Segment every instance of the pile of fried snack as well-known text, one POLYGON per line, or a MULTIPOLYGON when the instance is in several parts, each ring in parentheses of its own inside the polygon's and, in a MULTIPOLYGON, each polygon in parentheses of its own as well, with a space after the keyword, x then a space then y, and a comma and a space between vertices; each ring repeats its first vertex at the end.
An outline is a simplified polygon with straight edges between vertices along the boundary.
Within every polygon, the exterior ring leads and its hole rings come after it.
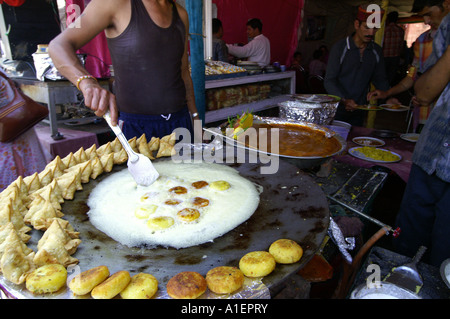
MULTIPOLYGON (((79 235, 68 221, 64 220, 61 204, 66 200, 73 200, 75 192, 83 189, 83 184, 95 179, 102 173, 110 172, 114 165, 121 164, 127 161, 128 156, 117 138, 97 148, 95 144, 85 151, 83 148, 62 158, 57 156, 46 166, 44 170, 25 177, 20 176, 0 193, 0 272, 4 278, 15 284, 23 284, 34 270, 42 266, 50 264, 57 264, 67 267, 78 263, 78 259, 72 257, 81 242, 79 235), (44 232, 38 243, 36 252, 27 246, 32 228, 44 232)), ((145 155, 152 159, 174 155, 175 133, 159 138, 152 137, 149 142, 144 135, 128 140, 134 151, 145 155)))
MULTIPOLYGON (((46 166, 42 172, 25 177, 20 177, 0 193, 0 272, 5 279, 17 285, 24 285, 27 290, 36 295, 57 293, 66 285, 75 296, 89 296, 95 299, 109 299, 119 296, 124 299, 151 299, 158 290, 158 281, 152 274, 140 273, 132 276, 124 269, 111 275, 107 266, 101 265, 79 273, 67 283, 68 276, 67 267, 77 264, 79 260, 73 256, 81 242, 79 234, 64 218, 61 204, 74 198, 76 192, 83 189, 83 184, 105 172, 110 172, 114 165, 121 164, 127 161, 127 155, 117 138, 116 139, 98 148, 94 145, 85 151, 82 147, 76 153, 71 153, 62 159, 58 156, 46 166), (44 232, 38 242, 36 252, 27 246, 32 228, 44 232)), ((268 275, 275 270, 277 264, 290 264, 298 262, 304 254, 301 246, 291 239, 279 239, 271 244, 268 251, 253 251, 246 254, 240 259, 238 267, 228 266, 219 266, 212 269, 204 276, 197 272, 189 271, 180 272, 169 280, 166 287, 168 296, 175 299, 194 299, 204 294, 207 289, 216 294, 229 294, 234 293, 243 287, 245 277, 252 278, 260 278, 268 275)), ((148 142, 145 135, 129 140, 131 147, 137 152, 144 154, 152 159, 174 155, 175 133, 159 139, 154 137, 148 142)))

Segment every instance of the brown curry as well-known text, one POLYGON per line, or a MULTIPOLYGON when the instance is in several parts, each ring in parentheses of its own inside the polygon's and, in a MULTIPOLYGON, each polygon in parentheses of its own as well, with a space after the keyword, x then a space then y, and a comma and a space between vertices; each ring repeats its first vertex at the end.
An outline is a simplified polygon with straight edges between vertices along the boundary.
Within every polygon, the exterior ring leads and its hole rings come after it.
POLYGON ((248 147, 255 148, 273 154, 278 154, 283 156, 304 157, 325 157, 333 155, 341 149, 342 145, 336 137, 327 137, 323 131, 304 126, 292 124, 255 124, 251 127, 256 130, 248 130, 237 139, 248 147), (272 134, 271 129, 279 129, 279 139, 272 140, 272 134), (251 136, 255 131, 257 135, 257 140, 251 136), (278 151, 276 145, 271 144, 278 143, 278 151), (264 141, 267 141, 267 147, 264 141))

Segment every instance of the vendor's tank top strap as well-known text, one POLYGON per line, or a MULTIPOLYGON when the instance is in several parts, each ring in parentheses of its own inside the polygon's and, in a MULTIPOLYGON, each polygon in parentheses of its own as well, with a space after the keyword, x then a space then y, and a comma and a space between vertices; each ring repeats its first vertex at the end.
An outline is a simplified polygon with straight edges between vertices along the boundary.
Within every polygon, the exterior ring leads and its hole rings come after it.
POLYGON ((151 115, 172 113, 178 111, 185 106, 186 100, 185 86, 181 76, 181 59, 184 53, 185 35, 185 26, 178 13, 176 4, 171 1, 172 7, 172 21, 169 27, 163 28, 157 25, 151 18, 142 0, 131 0, 131 18, 128 26, 119 36, 107 39, 115 74, 114 90, 119 111, 151 115))

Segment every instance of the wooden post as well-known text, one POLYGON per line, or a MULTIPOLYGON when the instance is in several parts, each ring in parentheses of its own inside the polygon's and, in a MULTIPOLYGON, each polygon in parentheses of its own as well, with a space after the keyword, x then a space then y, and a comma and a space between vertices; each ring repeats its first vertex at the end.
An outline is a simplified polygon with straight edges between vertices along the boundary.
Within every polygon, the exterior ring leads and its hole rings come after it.
MULTIPOLYGON (((375 43, 379 44, 381 47, 383 44, 386 18, 387 18, 389 4, 389 0, 382 0, 381 7, 381 9, 385 11, 385 13, 381 21, 381 27, 375 35, 375 43)), ((376 117, 376 112, 378 111, 368 111, 366 127, 369 128, 374 128, 374 124, 376 117)), ((376 105, 377 103, 376 99, 371 99, 369 102, 370 105, 376 105)), ((375 89, 374 85, 372 83, 371 86, 371 91, 375 89)))

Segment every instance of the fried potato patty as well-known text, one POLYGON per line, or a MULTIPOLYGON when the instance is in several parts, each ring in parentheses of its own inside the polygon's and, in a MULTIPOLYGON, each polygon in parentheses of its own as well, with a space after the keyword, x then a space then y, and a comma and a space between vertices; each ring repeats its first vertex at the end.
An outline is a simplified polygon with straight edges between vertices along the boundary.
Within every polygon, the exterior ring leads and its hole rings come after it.
POLYGON ((208 271, 206 278, 207 285, 210 290, 215 293, 219 294, 223 294, 232 293, 236 291, 241 288, 244 282, 244 275, 241 270, 235 267, 225 266, 219 266, 208 271))
POLYGON ((167 292, 171 298, 178 299, 193 299, 197 298, 205 292, 207 288, 206 280, 203 276, 196 272, 187 271, 179 273, 170 279, 167 284, 167 292))
POLYGON ((255 252, 250 252, 245 255, 240 259, 239 263, 239 267, 245 276, 250 277, 261 277, 266 276, 272 272, 275 268, 276 262, 273 256, 269 252, 263 251, 253 251, 255 252))

